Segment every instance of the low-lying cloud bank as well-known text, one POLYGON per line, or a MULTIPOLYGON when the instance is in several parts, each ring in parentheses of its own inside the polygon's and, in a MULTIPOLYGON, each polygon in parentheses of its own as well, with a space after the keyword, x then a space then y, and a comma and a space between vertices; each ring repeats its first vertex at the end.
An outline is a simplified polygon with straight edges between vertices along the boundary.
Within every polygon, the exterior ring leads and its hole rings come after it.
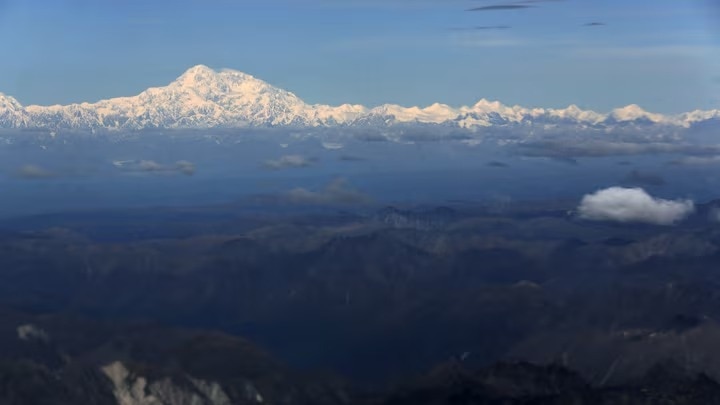
POLYGON ((310 190, 303 188, 296 188, 287 193, 287 197, 290 202, 301 204, 360 204, 369 202, 369 197, 362 193, 348 186, 345 178, 337 178, 326 185, 324 189, 316 191, 310 190))
POLYGON ((16 178, 25 179, 48 179, 56 177, 56 173, 55 173, 36 165, 29 164, 21 167, 17 170, 14 174, 16 178))
POLYGON ((685 165, 720 165, 720 155, 715 155, 713 156, 688 156, 678 160, 670 162, 674 164, 685 165))
POLYGON ((570 139, 533 141, 521 142, 515 144, 520 155, 531 157, 594 157, 671 154, 681 154, 688 155, 692 161, 680 163, 710 163, 717 162, 712 158, 708 158, 708 155, 714 155, 720 152, 717 145, 698 145, 676 142, 646 142, 641 140, 629 141, 613 141, 589 139, 585 140, 570 139))
POLYGON ((302 168, 312 166, 316 161, 316 159, 310 158, 300 155, 286 155, 274 160, 269 160, 265 161, 265 167, 270 169, 277 170, 289 168, 302 168))
POLYGON ((578 214, 581 218, 589 220, 622 222, 626 223, 635 222, 659 225, 671 225, 682 220, 695 211, 694 203, 689 200, 667 200, 653 197, 641 188, 610 187, 584 196, 578 208, 578 214))
POLYGON ((124 171, 138 173, 176 174, 182 174, 190 176, 194 174, 196 170, 195 165, 191 162, 183 160, 170 164, 165 164, 159 163, 153 160, 128 160, 124 161, 114 161, 113 165, 119 169, 124 171))

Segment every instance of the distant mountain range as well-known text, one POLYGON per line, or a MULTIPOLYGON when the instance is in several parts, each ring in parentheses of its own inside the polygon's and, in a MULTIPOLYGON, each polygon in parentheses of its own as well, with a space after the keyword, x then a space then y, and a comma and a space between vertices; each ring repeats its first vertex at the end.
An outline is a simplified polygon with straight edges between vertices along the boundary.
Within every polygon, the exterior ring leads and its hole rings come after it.
POLYGON ((635 104, 616 109, 607 114, 581 109, 573 105, 563 109, 527 108, 519 106, 508 106, 483 99, 474 105, 455 108, 439 103, 423 108, 387 104, 373 108, 347 104, 336 106, 308 104, 291 92, 275 87, 250 75, 234 70, 215 71, 203 64, 191 68, 167 86, 147 89, 136 96, 114 98, 91 103, 45 106, 23 106, 14 98, 0 93, 0 128, 64 130, 137 130, 155 128, 189 128, 304 127, 361 126, 383 127, 397 125, 440 125, 455 128, 473 129, 498 126, 543 126, 564 125, 595 128, 607 128, 625 125, 658 125, 685 128, 707 121, 720 119, 720 110, 696 111, 675 115, 664 115, 648 112, 635 104))

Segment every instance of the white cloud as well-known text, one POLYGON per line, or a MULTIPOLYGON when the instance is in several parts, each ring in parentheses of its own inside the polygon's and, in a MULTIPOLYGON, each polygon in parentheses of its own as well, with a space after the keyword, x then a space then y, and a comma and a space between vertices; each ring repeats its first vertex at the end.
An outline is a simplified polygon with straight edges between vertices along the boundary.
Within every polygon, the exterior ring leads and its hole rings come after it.
POLYGON ((641 188, 610 187, 584 196, 578 208, 578 213, 581 218, 591 220, 625 222, 639 222, 660 225, 671 225, 685 218, 694 211, 694 203, 689 200, 666 200, 652 197, 641 188))

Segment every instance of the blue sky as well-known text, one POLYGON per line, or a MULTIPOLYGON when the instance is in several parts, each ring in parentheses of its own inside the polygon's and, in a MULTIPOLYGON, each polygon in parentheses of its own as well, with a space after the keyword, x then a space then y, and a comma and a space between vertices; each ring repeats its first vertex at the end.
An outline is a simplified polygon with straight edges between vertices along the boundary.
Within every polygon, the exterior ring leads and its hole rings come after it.
POLYGON ((528 8, 511 10, 465 11, 474 7, 521 3, 502 0, 189 0, 160 1, 0 0, 0 91, 15 97, 23 104, 48 104, 87 101, 138 93, 147 87, 165 85, 195 63, 238 69, 294 92, 309 103, 342 103, 424 105, 439 102, 455 105, 472 104, 482 98, 527 106, 562 107, 573 103, 603 112, 615 107, 635 103, 653 111, 668 112, 720 108, 720 8, 716 0, 567 0, 531 2, 528 8), (509 26, 505 29, 473 29, 484 26, 509 26), (603 26, 583 26, 596 21, 603 26))

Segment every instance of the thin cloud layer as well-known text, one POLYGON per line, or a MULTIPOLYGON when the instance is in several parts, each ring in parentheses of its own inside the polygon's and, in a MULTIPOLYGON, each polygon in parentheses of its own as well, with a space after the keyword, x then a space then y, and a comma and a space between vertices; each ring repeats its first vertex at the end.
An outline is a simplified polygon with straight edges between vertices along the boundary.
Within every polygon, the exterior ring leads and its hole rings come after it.
POLYGON ((502 25, 496 25, 494 26, 477 26, 472 28, 475 30, 504 30, 512 28, 510 27, 512 26, 502 25))
POLYGON ((494 25, 492 26, 479 26, 463 28, 452 28, 449 30, 454 31, 479 31, 500 30, 507 30, 513 27, 506 25, 494 25))
POLYGON ((153 160, 126 160, 122 161, 114 161, 112 165, 123 171, 137 173, 175 174, 182 174, 190 176, 194 174, 196 170, 195 165, 191 162, 184 160, 177 161, 173 164, 165 164, 159 163, 153 160))
POLYGON ((339 178, 332 181, 322 190, 314 191, 303 188, 296 188, 287 193, 287 197, 291 202, 301 204, 360 204, 368 202, 370 200, 368 196, 348 186, 345 178, 339 178))
POLYGON ((30 164, 20 167, 15 173, 15 177, 23 179, 47 179, 56 177, 56 174, 39 166, 30 164))
POLYGON ((175 169, 180 172, 186 175, 192 175, 195 173, 196 169, 195 164, 191 162, 183 160, 182 160, 175 163, 175 169))
POLYGON ((495 5, 476 7, 468 9, 467 11, 490 11, 511 10, 517 10, 522 9, 533 8, 534 6, 523 4, 512 4, 508 5, 495 5))
POLYGON ((332 142, 322 142, 321 144, 324 149, 329 150, 338 150, 344 148, 344 146, 342 143, 332 142))
POLYGON ((713 156, 690 156, 679 159, 670 163, 681 165, 687 165, 691 166, 700 165, 698 166, 707 165, 720 165, 720 155, 713 156))
POLYGON ((546 3, 558 3, 566 1, 564 0, 527 0, 523 1, 517 2, 517 4, 527 4, 546 3))
POLYGON ((696 165, 701 162, 712 163, 707 157, 715 154, 718 150, 717 146, 707 146, 668 142, 654 142, 639 140, 633 141, 627 140, 609 141, 593 139, 587 140, 580 140, 573 138, 559 139, 524 142, 517 144, 518 152, 522 155, 530 157, 593 157, 638 155, 649 154, 653 155, 664 154, 683 154, 701 156, 696 159, 682 159, 675 162, 681 164, 689 164, 693 161, 696 165))
POLYGON ((316 159, 310 158, 300 155, 285 155, 278 159, 265 161, 265 167, 270 169, 277 170, 289 168, 303 168, 311 166, 316 162, 316 159))
POLYGON ((580 218, 597 221, 609 221, 627 223, 638 222, 659 225, 671 225, 684 219, 694 211, 694 203, 689 200, 669 200, 654 198, 641 188, 610 187, 584 196, 578 208, 578 214, 580 218))

